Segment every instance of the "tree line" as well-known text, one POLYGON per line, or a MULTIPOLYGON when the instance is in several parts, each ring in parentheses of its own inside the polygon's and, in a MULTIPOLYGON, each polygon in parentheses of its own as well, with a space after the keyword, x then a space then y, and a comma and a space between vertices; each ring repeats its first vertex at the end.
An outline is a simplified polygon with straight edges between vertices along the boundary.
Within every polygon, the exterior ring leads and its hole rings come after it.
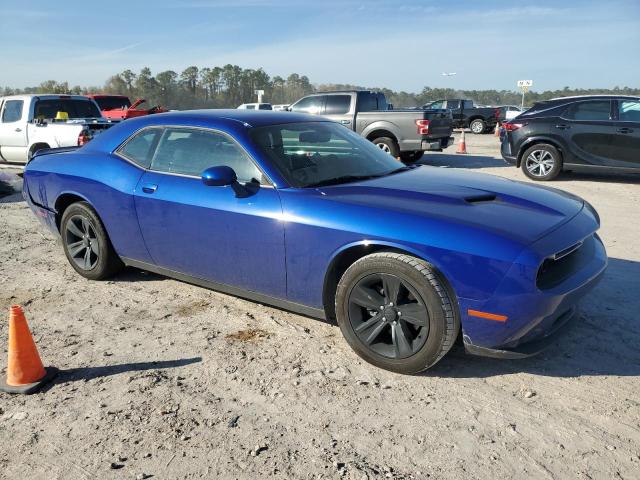
MULTIPOLYGON (((93 93, 103 93, 127 95, 132 101, 138 98, 145 98, 150 105, 160 105, 172 109, 215 108, 234 108, 242 103, 256 102, 255 90, 265 90, 263 101, 275 104, 291 104, 303 96, 313 92, 348 89, 370 89, 384 92, 389 102, 397 108, 421 106, 430 101, 448 98, 468 98, 482 105, 520 105, 521 92, 506 90, 458 90, 447 88, 433 88, 426 86, 418 93, 393 90, 381 87, 369 87, 346 84, 312 84, 307 76, 293 73, 286 77, 276 76, 271 77, 262 69, 244 69, 236 65, 228 64, 222 67, 204 67, 190 66, 179 73, 172 70, 165 70, 154 75, 147 66, 136 73, 129 69, 110 77, 103 86, 72 86, 66 81, 47 80, 35 87, 13 89, 8 87, 0 88, 0 96, 24 93, 86 94, 93 93)), ((640 96, 640 88, 616 87, 609 89, 578 89, 566 87, 560 90, 551 90, 540 92, 532 91, 525 94, 525 105, 529 106, 536 102, 562 96, 597 94, 615 94, 640 96)))

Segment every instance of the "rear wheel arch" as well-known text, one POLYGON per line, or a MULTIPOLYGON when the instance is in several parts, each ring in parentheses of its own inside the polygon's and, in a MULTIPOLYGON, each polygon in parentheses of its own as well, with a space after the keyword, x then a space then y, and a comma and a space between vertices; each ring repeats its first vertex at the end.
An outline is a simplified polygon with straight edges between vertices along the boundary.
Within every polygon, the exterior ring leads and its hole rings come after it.
POLYGON ((546 138, 540 137, 536 137, 525 142, 521 145, 519 149, 516 163, 516 167, 520 168, 524 154, 529 148, 538 144, 547 144, 553 146, 559 153, 563 162, 564 162, 565 158, 564 150, 561 144, 554 140, 546 138))
POLYGON ((393 140, 398 144, 398 137, 394 133, 389 130, 381 129, 376 129, 366 134, 366 140, 372 141, 378 138, 385 137, 391 138, 393 140))
POLYGON ((390 245, 380 244, 358 244, 346 248, 335 255, 331 261, 326 271, 323 286, 323 306, 326 318, 335 322, 336 315, 335 308, 335 297, 338 284, 343 275, 350 266, 358 260, 370 254, 382 252, 388 252, 407 255, 415 257, 428 263, 442 284, 446 289, 449 296, 452 300, 454 313, 460 319, 457 296, 449 280, 439 267, 427 258, 412 251, 390 245))
POLYGON ((60 229, 61 220, 65 210, 70 206, 75 203, 80 202, 87 202, 95 211, 95 209, 87 199, 77 194, 73 193, 62 193, 56 200, 54 205, 54 209, 56 213, 55 217, 58 230, 60 229))
POLYGON ((38 151, 42 149, 46 149, 51 148, 49 144, 44 142, 38 142, 33 144, 29 147, 28 154, 28 160, 30 160, 34 154, 38 151))

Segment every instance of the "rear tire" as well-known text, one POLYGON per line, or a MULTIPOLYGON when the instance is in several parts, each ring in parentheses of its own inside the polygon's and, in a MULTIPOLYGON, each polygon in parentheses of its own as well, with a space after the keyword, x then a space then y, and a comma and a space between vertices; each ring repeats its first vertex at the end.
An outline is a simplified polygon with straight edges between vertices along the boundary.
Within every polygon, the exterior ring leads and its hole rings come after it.
POLYGON ((124 265, 114 250, 103 225, 94 209, 86 202, 78 202, 69 206, 64 212, 60 224, 60 231, 64 252, 71 266, 83 277, 93 280, 100 280, 108 278, 122 269, 124 265))
POLYGON ((402 152, 400 155, 401 160, 406 163, 413 163, 418 161, 423 157, 424 153, 424 151, 413 151, 409 152, 402 152))
POLYGON ((372 142, 376 145, 382 150, 391 155, 392 157, 397 158, 400 154, 399 147, 397 143, 394 139, 387 137, 379 137, 372 140, 372 142))
POLYGON ((536 144, 526 150, 522 156, 521 167, 526 176, 533 180, 540 181, 549 181, 554 179, 559 175, 562 170, 562 158, 560 153, 554 146, 547 144, 536 144))
POLYGON ((27 159, 27 163, 31 161, 36 152, 40 150, 49 148, 51 147, 47 144, 34 144, 30 149, 28 153, 27 159))
POLYGON ((474 119, 470 124, 470 128, 473 134, 481 134, 485 133, 486 127, 486 123, 481 119, 474 119))
POLYGON ((426 261, 409 255, 392 252, 378 252, 359 259, 348 268, 338 283, 335 302, 337 321, 347 342, 362 359, 378 367, 404 374, 414 374, 429 368, 439 361, 451 348, 458 334, 460 322, 454 310, 452 299, 442 281, 426 261))

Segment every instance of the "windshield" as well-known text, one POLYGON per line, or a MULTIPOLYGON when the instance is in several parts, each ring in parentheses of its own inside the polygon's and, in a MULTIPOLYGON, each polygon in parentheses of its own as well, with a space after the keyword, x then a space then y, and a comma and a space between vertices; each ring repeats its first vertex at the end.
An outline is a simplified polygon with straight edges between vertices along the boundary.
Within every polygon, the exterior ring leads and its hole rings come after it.
POLYGON ((43 120, 60 118, 67 119, 94 118, 100 118, 102 115, 93 102, 88 99, 84 100, 67 98, 60 98, 58 99, 44 99, 38 100, 35 104, 34 118, 43 120), (65 114, 67 115, 58 115, 59 113, 65 114))
POLYGON ((341 183, 382 176, 401 170, 404 166, 397 160, 357 134, 340 125, 330 122, 310 122, 267 126, 252 129, 250 135, 255 144, 277 167, 291 185, 300 188, 341 183))
POLYGON ((97 97, 99 98, 94 98, 101 110, 115 110, 119 109, 124 110, 128 109, 132 105, 127 97, 97 97))

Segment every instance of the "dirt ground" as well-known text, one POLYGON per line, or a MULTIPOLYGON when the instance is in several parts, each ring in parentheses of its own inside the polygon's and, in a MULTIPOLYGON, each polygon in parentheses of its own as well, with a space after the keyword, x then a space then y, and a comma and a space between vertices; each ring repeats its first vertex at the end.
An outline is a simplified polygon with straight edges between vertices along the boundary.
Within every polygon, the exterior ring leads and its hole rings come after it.
MULTIPOLYGON (((43 392, 30 396, 0 396, 0 479, 235 478, 424 478, 449 479, 527 478, 639 479, 640 471, 640 177, 569 174, 552 185, 582 196, 594 205, 602 217, 601 234, 611 259, 605 278, 584 302, 581 321, 568 335, 539 357, 515 362, 466 356, 459 346, 431 370, 419 376, 403 376, 379 370, 361 361, 347 346, 336 326, 132 269, 107 282, 89 282, 72 271, 55 239, 47 237, 18 194, 0 199, 0 313, 17 303, 23 306, 45 363, 62 369, 57 381, 43 392)), ((461 167, 524 181, 524 174, 499 160, 497 138, 467 135, 468 155, 428 154, 422 163, 445 167, 461 167)), ((5 375, 7 323, 0 321, 0 374, 5 375)))

